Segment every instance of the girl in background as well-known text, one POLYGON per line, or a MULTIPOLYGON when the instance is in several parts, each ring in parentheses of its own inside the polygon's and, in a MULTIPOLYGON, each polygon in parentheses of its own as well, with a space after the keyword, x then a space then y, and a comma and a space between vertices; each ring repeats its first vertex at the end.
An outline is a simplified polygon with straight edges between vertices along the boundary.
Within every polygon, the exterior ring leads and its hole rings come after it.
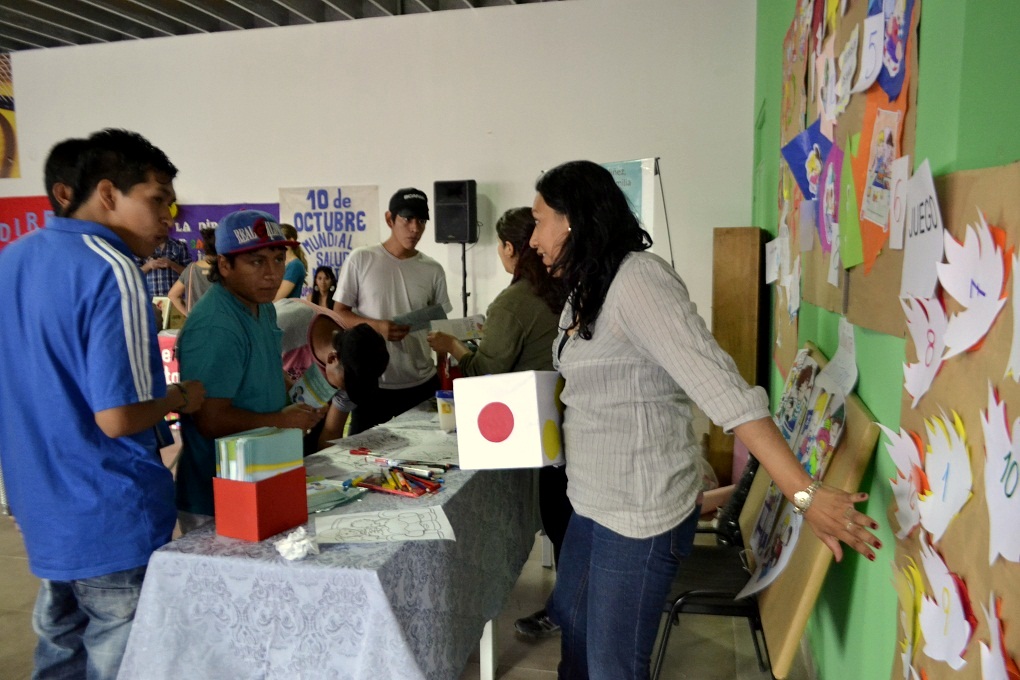
MULTIPOLYGON (((483 338, 474 352, 453 336, 440 332, 429 332, 428 342, 436 352, 447 352, 455 358, 465 376, 533 370, 553 370, 551 347, 557 332, 557 320, 565 300, 564 291, 559 281, 550 275, 542 260, 529 244, 535 224, 530 207, 509 209, 497 220, 498 255, 505 270, 513 276, 511 284, 498 295, 487 310, 483 338)), ((566 492, 565 466, 545 466, 539 470, 539 505, 543 528, 553 545, 557 566, 564 536, 572 511, 566 492)), ((522 636, 534 638, 546 637, 559 632, 559 626, 552 622, 544 608, 531 615, 517 620, 514 627, 522 636)))
POLYGON ((336 275, 331 267, 323 265, 318 267, 315 271, 312 289, 307 298, 312 304, 331 309, 333 301, 332 298, 336 291, 337 281, 336 275))
MULTIPOLYGON (((279 300, 285 298, 300 298, 307 273, 307 258, 301 246, 297 245, 287 248, 286 263, 284 278, 274 300, 279 300)), ((288 240, 297 241, 298 235, 294 226, 287 224, 281 224, 281 229, 288 240)))

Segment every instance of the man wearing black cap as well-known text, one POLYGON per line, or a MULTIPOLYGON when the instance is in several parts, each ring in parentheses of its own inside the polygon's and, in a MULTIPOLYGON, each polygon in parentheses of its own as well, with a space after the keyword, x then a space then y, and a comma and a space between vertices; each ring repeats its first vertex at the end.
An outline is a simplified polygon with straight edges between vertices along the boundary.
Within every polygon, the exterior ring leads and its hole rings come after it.
POLYGON ((391 233, 383 244, 354 249, 343 266, 334 299, 334 309, 348 328, 367 323, 387 340, 390 362, 380 381, 383 396, 369 404, 359 404, 351 414, 350 434, 360 432, 406 411, 434 394, 439 387, 435 364, 426 337, 426 329, 410 332, 410 327, 395 320, 406 314, 439 307, 444 315, 452 310, 447 292, 445 272, 440 264, 416 249, 429 218, 428 200, 424 192, 414 188, 399 189, 391 198, 385 217, 391 233))

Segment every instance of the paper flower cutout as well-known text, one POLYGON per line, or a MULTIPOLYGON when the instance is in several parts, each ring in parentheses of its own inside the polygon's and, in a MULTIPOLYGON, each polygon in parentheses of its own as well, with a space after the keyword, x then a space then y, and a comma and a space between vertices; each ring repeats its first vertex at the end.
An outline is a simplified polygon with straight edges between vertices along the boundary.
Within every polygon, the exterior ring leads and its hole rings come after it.
POLYGON ((995 598, 994 593, 989 593, 989 606, 987 610, 981 605, 987 621, 991 644, 987 646, 984 642, 980 643, 982 680, 1011 680, 1020 676, 1020 670, 1002 645, 1002 640, 1004 632, 1001 618, 1002 601, 995 598))
POLYGON ((965 310, 950 317, 945 335, 946 348, 943 360, 977 347, 983 339, 1005 304, 1005 284, 1009 261, 1004 255, 1005 233, 988 225, 983 214, 979 209, 980 222, 976 225, 967 225, 964 243, 958 243, 947 230, 944 234, 946 263, 936 264, 940 284, 965 310))
POLYGON ((907 321, 907 327, 913 342, 918 362, 913 364, 904 364, 905 387, 912 398, 912 408, 916 408, 919 401, 929 389, 943 362, 943 353, 945 349, 945 336, 948 322, 944 308, 938 299, 908 296, 900 299, 907 321))
POLYGON ((993 386, 989 383, 988 410, 982 413, 982 426, 984 435, 986 455, 985 468, 985 494, 990 521, 989 544, 989 564, 993 563, 998 555, 1013 562, 1020 561, 1020 532, 1016 531, 1017 522, 1020 517, 1020 450, 1020 417, 1013 422, 1011 438, 1004 402, 999 400, 993 386))
POLYGON ((909 680, 908 670, 912 670, 914 652, 919 646, 921 634, 919 619, 921 596, 923 592, 923 585, 919 569, 913 559, 907 557, 909 564, 898 571, 894 565, 894 587, 897 593, 900 607, 900 621, 903 632, 903 638, 900 642, 901 654, 900 656, 904 680, 909 680))
POLYGON ((977 625, 964 582, 949 570, 942 558, 922 535, 920 550, 923 568, 935 598, 924 595, 922 599, 919 620, 925 642, 924 653, 932 659, 945 662, 956 671, 967 663, 962 656, 977 625))
POLYGON ((923 488, 922 480, 924 475, 922 465, 923 442, 917 434, 901 428, 899 434, 878 423, 889 442, 887 451, 897 470, 897 475, 890 479, 896 504, 894 516, 900 528, 896 533, 897 538, 903 539, 911 534, 920 522, 919 498, 923 488))
POLYGON ((1020 259, 1015 254, 1012 259, 1013 283, 1012 299, 1013 317, 1013 335, 1010 354, 1004 376, 1012 377, 1015 382, 1020 382, 1020 277, 1016 273, 1020 268, 1020 259))
POLYGON ((924 462, 924 472, 922 491, 919 501, 921 524, 932 536, 935 543, 940 540, 950 522, 971 496, 973 479, 963 423, 957 414, 953 411, 952 427, 947 427, 948 417, 943 411, 941 416, 926 420, 928 447, 924 462))

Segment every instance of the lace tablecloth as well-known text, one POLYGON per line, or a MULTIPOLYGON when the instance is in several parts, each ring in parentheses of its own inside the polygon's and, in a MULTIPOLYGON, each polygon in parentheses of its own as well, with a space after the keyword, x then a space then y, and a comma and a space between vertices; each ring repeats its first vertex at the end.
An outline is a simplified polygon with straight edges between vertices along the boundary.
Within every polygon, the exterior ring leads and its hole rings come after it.
MULTIPOLYGON (((442 492, 416 499, 372 493, 347 508, 354 512, 441 504, 454 530, 457 541, 435 540, 392 543, 321 545, 321 554, 292 562, 281 558, 273 544, 280 536, 255 544, 219 536, 209 527, 193 532, 157 551, 151 559, 120 676, 124 680, 257 678, 262 679, 457 679, 478 643, 484 624, 498 615, 530 552, 537 528, 532 470, 474 471, 448 471, 442 492)), ((306 529, 314 533, 312 517, 306 529)))

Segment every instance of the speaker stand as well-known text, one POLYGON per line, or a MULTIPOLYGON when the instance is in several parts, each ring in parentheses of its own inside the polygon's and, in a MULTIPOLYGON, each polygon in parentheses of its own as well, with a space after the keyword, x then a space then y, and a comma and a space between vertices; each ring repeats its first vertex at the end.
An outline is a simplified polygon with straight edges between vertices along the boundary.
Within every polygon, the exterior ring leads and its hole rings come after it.
POLYGON ((467 290, 467 278, 466 255, 466 243, 461 243, 462 249, 462 295, 463 317, 468 317, 468 298, 470 294, 467 290))

